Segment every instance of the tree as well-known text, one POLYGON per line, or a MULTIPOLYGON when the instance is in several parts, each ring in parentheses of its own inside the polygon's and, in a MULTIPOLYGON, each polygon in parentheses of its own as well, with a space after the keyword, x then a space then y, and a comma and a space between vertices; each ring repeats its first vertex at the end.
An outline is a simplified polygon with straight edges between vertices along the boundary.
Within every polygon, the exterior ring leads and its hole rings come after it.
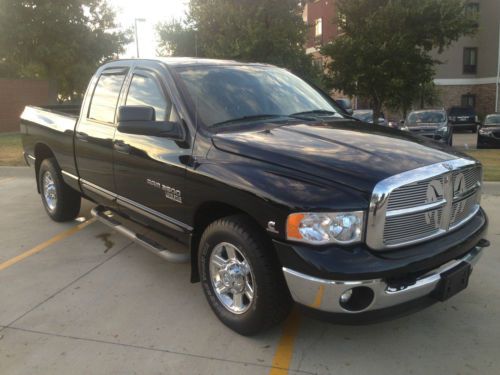
POLYGON ((313 66, 310 56, 306 55, 303 47, 306 39, 307 27, 304 23, 301 16, 302 6, 297 0, 190 0, 187 20, 182 23, 176 21, 158 25, 157 29, 160 37, 160 45, 164 52, 176 56, 192 56, 240 60, 243 61, 269 63, 288 68, 301 75, 319 82, 318 78, 321 72, 313 66))
POLYGON ((428 87, 432 83, 435 72, 434 67, 437 62, 432 56, 432 50, 442 51, 461 36, 473 34, 477 28, 477 20, 465 17, 465 1, 459 0, 339 0, 338 5, 340 17, 338 22, 344 33, 331 43, 323 47, 321 53, 332 59, 327 65, 328 84, 351 96, 355 95, 369 98, 374 111, 373 119, 377 122, 383 106, 387 105, 407 110, 415 100, 420 98, 422 87, 428 87))
POLYGON ((34 78, 47 78, 56 83, 60 99, 75 100, 81 97, 91 76, 102 62, 111 58, 123 50, 123 46, 128 40, 127 33, 111 30, 117 27, 114 20, 115 14, 108 6, 105 0, 67 0, 63 2, 52 0, 0 0, 0 74, 19 77, 34 78))

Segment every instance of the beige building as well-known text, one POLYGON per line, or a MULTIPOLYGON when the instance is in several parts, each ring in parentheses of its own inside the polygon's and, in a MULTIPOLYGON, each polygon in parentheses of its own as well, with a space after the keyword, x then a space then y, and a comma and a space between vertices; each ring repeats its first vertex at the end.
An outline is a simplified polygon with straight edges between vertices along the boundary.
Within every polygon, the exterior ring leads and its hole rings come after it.
MULTIPOLYGON (((500 0, 471 0, 467 7, 467 12, 471 14, 477 14, 479 26, 478 33, 473 37, 465 37, 453 44, 450 48, 440 55, 435 55, 443 64, 437 66, 437 71, 435 82, 439 89, 443 106, 447 108, 454 105, 473 106, 479 114, 484 115, 495 111, 495 101, 498 100, 497 87, 500 52, 500 0)), ((498 107, 500 112, 500 103, 498 107)))

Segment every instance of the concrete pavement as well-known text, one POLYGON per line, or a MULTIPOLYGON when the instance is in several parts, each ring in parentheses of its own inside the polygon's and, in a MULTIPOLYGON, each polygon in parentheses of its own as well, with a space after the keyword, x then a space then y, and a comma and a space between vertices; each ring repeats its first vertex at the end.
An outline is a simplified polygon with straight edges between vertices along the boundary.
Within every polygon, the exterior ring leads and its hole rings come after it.
MULTIPOLYGON (((483 204, 491 219, 489 239, 492 243, 471 277, 469 288, 445 303, 439 303, 424 311, 389 322, 366 326, 343 326, 327 324, 299 315, 294 344, 288 348, 292 357, 288 369, 273 369, 279 343, 286 331, 281 326, 251 339, 234 334, 216 319, 205 300, 199 284, 189 284, 189 266, 169 264, 96 222, 26 258, 0 272, 0 374, 165 374, 293 374, 436 374, 440 373, 469 374, 500 374, 498 350, 500 339, 500 284, 498 278, 500 257, 500 184, 486 184, 483 204)), ((78 222, 62 224, 54 223, 47 218, 37 194, 31 170, 24 168, 0 168, 0 264, 75 226, 78 222)), ((86 220, 91 204, 83 205, 80 220, 86 220)))

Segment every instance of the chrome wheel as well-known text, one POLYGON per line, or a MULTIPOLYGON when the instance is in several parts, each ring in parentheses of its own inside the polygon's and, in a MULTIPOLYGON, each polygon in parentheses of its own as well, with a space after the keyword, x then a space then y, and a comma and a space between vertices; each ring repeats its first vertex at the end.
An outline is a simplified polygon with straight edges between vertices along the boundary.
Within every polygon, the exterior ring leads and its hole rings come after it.
POLYGON ((57 192, 54 180, 50 172, 46 171, 43 175, 42 182, 42 187, 44 199, 50 211, 55 211, 57 204, 57 192))
POLYGON ((250 307, 254 299, 254 276, 250 265, 240 250, 235 246, 227 242, 223 242, 215 246, 210 256, 210 276, 213 288, 217 297, 224 307, 232 313, 241 314, 247 311, 250 307))

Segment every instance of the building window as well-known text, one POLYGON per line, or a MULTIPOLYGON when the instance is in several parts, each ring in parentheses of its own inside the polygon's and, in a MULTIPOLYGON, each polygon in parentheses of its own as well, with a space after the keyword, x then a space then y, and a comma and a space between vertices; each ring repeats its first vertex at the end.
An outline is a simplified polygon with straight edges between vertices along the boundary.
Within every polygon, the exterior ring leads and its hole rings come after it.
POLYGON ((322 18, 319 18, 315 20, 315 43, 318 44, 322 44, 322 37, 323 31, 322 22, 322 18))
POLYGON ((315 35, 316 37, 321 36, 323 32, 322 25, 322 18, 317 18, 315 22, 315 35))
POLYGON ((464 48, 464 58, 463 73, 466 74, 476 74, 477 72, 478 48, 464 48))
POLYGON ((472 94, 466 94, 461 96, 461 103, 462 107, 470 107, 475 108, 476 104, 476 95, 472 94))
POLYGON ((479 11, 480 7, 479 3, 475 2, 469 2, 471 3, 467 3, 465 7, 465 12, 466 16, 470 18, 477 19, 479 16, 479 11))

